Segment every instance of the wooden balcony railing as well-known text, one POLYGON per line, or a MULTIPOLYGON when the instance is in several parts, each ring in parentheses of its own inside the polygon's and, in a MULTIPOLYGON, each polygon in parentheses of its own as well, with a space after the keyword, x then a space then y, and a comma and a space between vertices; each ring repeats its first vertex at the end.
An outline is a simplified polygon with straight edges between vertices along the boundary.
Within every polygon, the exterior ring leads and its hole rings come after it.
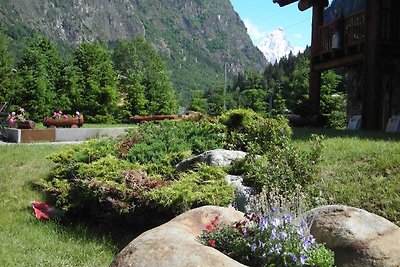
POLYGON ((334 32, 338 30, 340 35, 341 42, 339 47, 344 48, 362 43, 365 39, 366 25, 366 13, 367 12, 363 11, 346 17, 344 17, 342 21, 338 22, 333 22, 329 24, 321 26, 319 30, 318 51, 319 54, 325 53, 332 50, 332 39, 334 32))

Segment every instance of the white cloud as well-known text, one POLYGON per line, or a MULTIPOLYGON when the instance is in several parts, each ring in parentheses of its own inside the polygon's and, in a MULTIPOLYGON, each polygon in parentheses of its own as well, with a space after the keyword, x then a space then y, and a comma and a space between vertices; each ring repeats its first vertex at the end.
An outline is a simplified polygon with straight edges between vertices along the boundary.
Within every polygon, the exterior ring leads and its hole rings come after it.
POLYGON ((257 45, 269 34, 259 29, 257 25, 255 25, 248 19, 244 19, 243 21, 247 29, 247 31, 249 35, 253 42, 254 43, 257 45))

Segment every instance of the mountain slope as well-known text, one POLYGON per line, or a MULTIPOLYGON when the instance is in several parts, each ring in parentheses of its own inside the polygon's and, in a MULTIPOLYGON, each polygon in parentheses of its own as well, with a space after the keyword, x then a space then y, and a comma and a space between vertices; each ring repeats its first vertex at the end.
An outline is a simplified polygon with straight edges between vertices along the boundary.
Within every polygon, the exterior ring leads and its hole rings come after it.
POLYGON ((3 0, 0 9, 0 19, 1 27, 8 29, 7 33, 16 40, 21 38, 21 35, 28 35, 32 30, 36 30, 65 47, 77 45, 85 41, 94 41, 99 40, 111 42, 140 35, 144 35, 148 41, 152 42, 161 53, 171 70, 175 86, 181 91, 186 91, 190 89, 210 87, 217 82, 223 82, 223 67, 226 61, 229 73, 233 74, 248 68, 260 70, 266 65, 266 61, 262 54, 252 43, 243 23, 233 8, 229 0, 79 0, 39 0, 35 1, 27 0, 3 0))

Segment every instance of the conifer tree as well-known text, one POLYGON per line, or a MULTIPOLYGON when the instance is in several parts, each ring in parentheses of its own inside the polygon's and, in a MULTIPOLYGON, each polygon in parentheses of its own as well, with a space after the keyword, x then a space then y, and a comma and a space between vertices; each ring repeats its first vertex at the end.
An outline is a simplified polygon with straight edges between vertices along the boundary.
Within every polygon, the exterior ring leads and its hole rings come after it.
POLYGON ((54 102, 57 96, 55 87, 59 78, 59 70, 62 65, 61 59, 54 45, 48 40, 48 39, 38 35, 24 52, 22 59, 17 66, 17 71, 19 86, 15 92, 15 103, 25 108, 32 120, 40 120, 45 116, 51 113, 54 107, 54 102))
POLYGON ((14 60, 13 56, 9 52, 9 40, 7 36, 0 31, 0 102, 7 102, 14 93, 13 82, 14 70, 12 69, 14 65, 14 60))
POLYGON ((125 98, 124 100, 127 111, 132 115, 173 114, 178 111, 177 101, 174 88, 170 79, 170 74, 167 69, 165 64, 152 46, 141 36, 131 40, 126 40, 120 41, 115 50, 113 59, 116 68, 120 73, 122 90, 125 98))
POLYGON ((108 123, 114 121, 119 99, 118 83, 117 76, 112 63, 110 50, 98 43, 82 43, 76 50, 73 56, 73 67, 72 74, 76 71, 78 88, 73 93, 77 95, 75 99, 71 99, 73 107, 84 114, 88 121, 102 123, 108 123))

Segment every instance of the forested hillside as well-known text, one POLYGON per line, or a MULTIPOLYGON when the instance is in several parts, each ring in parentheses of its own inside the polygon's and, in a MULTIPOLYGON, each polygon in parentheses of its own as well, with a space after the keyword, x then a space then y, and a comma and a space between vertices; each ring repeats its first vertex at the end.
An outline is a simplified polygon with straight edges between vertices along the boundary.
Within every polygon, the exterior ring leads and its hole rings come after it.
POLYGON ((0 6, 0 27, 6 30, 6 34, 13 39, 11 46, 19 59, 22 54, 22 50, 26 45, 26 39, 37 31, 43 34, 51 40, 57 43, 57 48, 63 56, 72 52, 73 48, 85 41, 105 41, 111 44, 121 39, 129 39, 135 36, 142 35, 156 47, 172 73, 172 81, 179 92, 186 92, 190 89, 207 89, 224 80, 224 66, 226 62, 229 76, 247 69, 254 69, 260 71, 265 67, 266 61, 261 53, 252 43, 240 18, 233 8, 229 0, 194 0, 190 1, 176 0, 127 0, 123 1, 95 0, 74 0, 70 1, 48 0, 3 0, 0 6))

